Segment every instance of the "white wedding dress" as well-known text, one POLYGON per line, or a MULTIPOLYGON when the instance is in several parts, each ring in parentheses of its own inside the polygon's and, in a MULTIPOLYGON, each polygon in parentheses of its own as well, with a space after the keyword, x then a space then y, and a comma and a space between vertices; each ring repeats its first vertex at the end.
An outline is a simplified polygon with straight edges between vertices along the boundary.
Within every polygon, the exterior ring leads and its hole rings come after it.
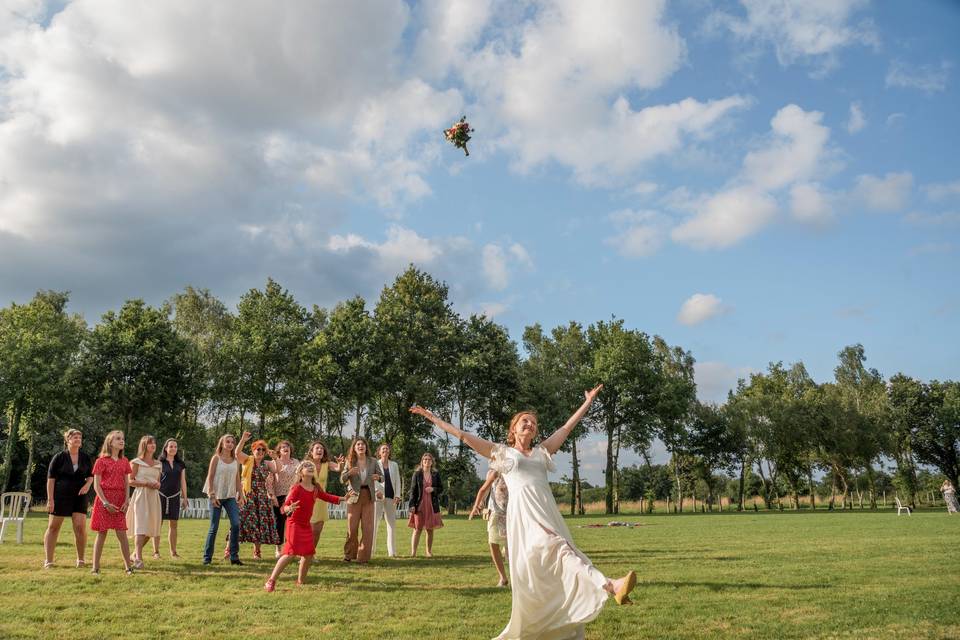
POLYGON ((512 611, 509 623, 495 640, 572 640, 584 638, 584 625, 597 617, 609 595, 604 586, 608 580, 573 543, 570 533, 560 513, 548 483, 547 472, 556 470, 551 455, 541 446, 536 446, 528 457, 512 447, 496 444, 491 456, 490 467, 501 473, 507 485, 509 498, 506 517, 507 542, 512 593, 512 611))

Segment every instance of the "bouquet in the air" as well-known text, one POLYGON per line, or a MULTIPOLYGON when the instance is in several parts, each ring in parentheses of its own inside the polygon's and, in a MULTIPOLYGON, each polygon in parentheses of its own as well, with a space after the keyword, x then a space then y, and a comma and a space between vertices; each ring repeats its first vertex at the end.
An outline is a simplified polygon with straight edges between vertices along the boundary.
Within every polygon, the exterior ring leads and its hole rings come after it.
POLYGON ((444 130, 445 139, 450 142, 456 147, 464 150, 466 156, 470 156, 467 147, 467 143, 471 138, 470 133, 474 131, 466 120, 464 115, 459 121, 455 123, 448 129, 444 130))

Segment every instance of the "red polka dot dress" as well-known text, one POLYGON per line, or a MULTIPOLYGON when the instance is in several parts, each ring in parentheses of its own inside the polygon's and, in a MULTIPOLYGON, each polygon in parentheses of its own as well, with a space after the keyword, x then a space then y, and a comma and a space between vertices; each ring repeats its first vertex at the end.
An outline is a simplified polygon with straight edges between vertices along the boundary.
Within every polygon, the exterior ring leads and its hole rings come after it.
POLYGON ((100 476, 100 487, 107 500, 117 509, 114 513, 109 513, 98 495, 95 500, 91 521, 91 529, 99 532, 113 530, 127 531, 126 515, 119 510, 125 501, 126 477, 132 472, 128 461, 124 456, 117 459, 110 457, 101 457, 96 460, 93 469, 94 476, 100 476))

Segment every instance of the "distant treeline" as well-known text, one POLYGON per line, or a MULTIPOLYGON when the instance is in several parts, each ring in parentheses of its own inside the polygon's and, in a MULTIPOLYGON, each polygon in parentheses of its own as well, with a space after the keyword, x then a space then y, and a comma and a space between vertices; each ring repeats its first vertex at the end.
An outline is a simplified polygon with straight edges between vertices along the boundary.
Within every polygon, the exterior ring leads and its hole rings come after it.
MULTIPOLYGON (((674 500, 702 488, 706 504, 713 504, 730 476, 736 479, 739 503, 756 487, 768 506, 798 502, 822 469, 832 484, 831 499, 847 504, 863 478, 870 504, 876 501, 880 461, 894 460, 893 484, 911 503, 918 488, 918 464, 931 465, 957 485, 960 426, 960 384, 953 382, 922 382, 899 374, 887 380, 865 365, 864 349, 857 344, 841 351, 834 382, 815 384, 800 362, 787 368, 778 363, 740 383, 722 407, 697 402, 692 353, 612 319, 584 327, 574 321, 546 332, 538 323, 523 330, 522 352, 503 327, 482 316, 460 317, 450 306, 447 286, 412 266, 382 291, 372 310, 360 296, 331 308, 305 307, 273 280, 244 294, 233 312, 207 290, 189 287, 157 308, 132 299, 90 328, 81 316, 68 314, 68 293, 43 290, 27 303, 0 308, 0 453, 0 483, 4 489, 21 485, 42 498, 46 463, 62 446, 61 433, 70 426, 83 430, 87 452, 95 452, 108 429, 124 429, 130 457, 142 434, 177 438, 189 466, 190 495, 198 495, 204 468, 219 434, 249 430, 272 443, 287 438, 301 454, 312 439, 324 439, 335 453, 344 450, 352 436, 391 443, 403 470, 410 471, 424 450, 433 451, 449 484, 450 507, 468 504, 478 483, 473 453, 441 436, 406 410, 415 403, 430 407, 444 418, 488 438, 503 441, 509 417, 517 410, 535 408, 543 437, 562 424, 581 402, 583 390, 599 382, 606 384, 591 412, 566 443, 574 465, 563 497, 573 513, 583 509, 577 445, 590 430, 605 435, 607 447, 603 496, 608 512, 617 512, 621 498, 636 499, 635 470, 620 470, 619 456, 624 447, 645 454, 658 437, 670 451, 669 488, 674 500)), ((644 485, 643 494, 659 498, 666 488, 661 484, 644 485)))

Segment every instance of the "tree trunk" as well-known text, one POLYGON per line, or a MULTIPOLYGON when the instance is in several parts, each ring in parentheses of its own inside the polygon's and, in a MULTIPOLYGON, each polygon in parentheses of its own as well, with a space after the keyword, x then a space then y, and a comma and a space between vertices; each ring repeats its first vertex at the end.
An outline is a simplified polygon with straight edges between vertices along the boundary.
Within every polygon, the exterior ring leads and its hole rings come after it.
POLYGON ((815 498, 815 493, 813 477, 813 472, 812 467, 808 469, 808 477, 810 500, 810 507, 813 512, 816 509, 815 498))
POLYGON ((606 514, 614 514, 614 488, 613 484, 614 446, 614 441, 615 425, 612 417, 608 417, 606 422, 607 444, 605 478, 606 487, 605 496, 605 502, 606 514))
POLYGON ((761 478, 761 488, 766 509, 771 509, 770 497, 766 477, 763 471, 762 459, 757 460, 759 474, 761 478))
POLYGON ((828 510, 834 510, 835 505, 836 491, 837 487, 836 480, 836 472, 835 467, 831 476, 831 496, 828 507, 828 510))
POLYGON ((579 472, 579 464, 576 439, 571 440, 572 466, 571 494, 570 499, 570 514, 575 516, 577 507, 580 481, 579 472))
POLYGON ((31 484, 31 479, 34 468, 34 435, 31 429, 27 437, 28 454, 26 468, 24 473, 23 490, 28 493, 32 493, 31 484))
POLYGON ((620 438, 621 428, 619 425, 616 430, 616 442, 613 460, 614 493, 614 513, 619 514, 620 501, 619 472, 618 467, 621 436, 620 438))
POLYGON ((745 503, 745 484, 746 462, 746 457, 741 459, 741 463, 739 480, 738 503, 738 511, 743 512, 745 503))
POLYGON ((683 498, 681 478, 679 468, 679 462, 676 456, 674 458, 674 466, 675 476, 677 488, 677 503, 679 511, 677 512, 682 513, 683 507, 683 498))
POLYGON ((2 475, 2 492, 6 492, 8 488, 9 480, 12 469, 12 463, 15 443, 19 436, 19 430, 23 409, 24 402, 21 400, 16 400, 13 406, 13 415, 10 421, 10 426, 3 463, 0 467, 0 475, 2 475))

